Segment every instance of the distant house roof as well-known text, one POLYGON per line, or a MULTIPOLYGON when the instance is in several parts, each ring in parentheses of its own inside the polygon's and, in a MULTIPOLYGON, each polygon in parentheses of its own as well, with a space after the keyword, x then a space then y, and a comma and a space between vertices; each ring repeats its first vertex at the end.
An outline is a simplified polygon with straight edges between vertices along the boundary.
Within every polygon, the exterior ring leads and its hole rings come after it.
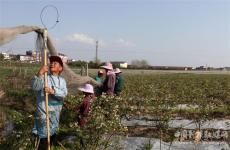
POLYGON ((128 62, 122 61, 111 61, 112 64, 119 64, 126 63, 128 62))
POLYGON ((191 70, 192 68, 193 67, 179 66, 149 66, 149 68, 159 70, 185 70, 186 69, 191 70))
POLYGON ((31 56, 26 55, 22 54, 18 54, 18 56, 20 56, 31 57, 31 56))
POLYGON ((66 55, 62 53, 58 53, 59 56, 66 56, 66 55))

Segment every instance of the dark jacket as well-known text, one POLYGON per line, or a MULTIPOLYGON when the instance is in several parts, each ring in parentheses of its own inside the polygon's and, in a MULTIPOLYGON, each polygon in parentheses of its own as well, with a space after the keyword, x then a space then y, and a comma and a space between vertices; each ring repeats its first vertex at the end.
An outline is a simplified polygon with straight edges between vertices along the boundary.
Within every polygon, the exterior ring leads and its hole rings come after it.
MULTIPOLYGON (((96 87, 95 90, 95 96, 100 96, 101 95, 103 91, 103 87, 96 87)), ((96 81, 102 84, 103 84, 104 80, 103 82, 103 78, 102 80, 99 76, 96 76, 95 79, 96 81)))
POLYGON ((91 102, 92 97, 89 95, 87 96, 85 96, 81 104, 77 109, 76 112, 77 110, 77 119, 78 123, 80 126, 84 126, 86 122, 86 120, 89 115, 90 108, 91 102))
POLYGON ((114 72, 110 71, 109 71, 106 76, 106 78, 103 84, 103 91, 107 94, 113 94, 114 92, 115 83, 116 77, 114 72))
POLYGON ((123 76, 121 74, 117 74, 119 75, 116 75, 116 81, 114 91, 115 94, 119 95, 123 88, 123 76))

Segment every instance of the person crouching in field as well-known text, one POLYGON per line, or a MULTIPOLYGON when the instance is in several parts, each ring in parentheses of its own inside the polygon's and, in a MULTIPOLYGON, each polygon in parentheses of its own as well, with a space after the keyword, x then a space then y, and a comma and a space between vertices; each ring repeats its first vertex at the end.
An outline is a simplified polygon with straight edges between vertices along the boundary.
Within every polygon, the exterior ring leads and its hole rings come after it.
MULTIPOLYGON (((96 81, 102 84, 103 84, 104 80, 103 81, 104 72, 101 70, 99 70, 97 76, 95 78, 96 81)), ((103 89, 103 87, 99 86, 95 88, 95 96, 97 97, 101 95, 102 95, 103 89)))
POLYGON ((40 141, 38 146, 38 150, 46 150, 47 148, 47 136, 46 117, 46 113, 45 98, 44 91, 48 93, 48 108, 49 112, 50 128, 50 138, 51 144, 54 144, 57 130, 59 125, 59 121, 60 115, 62 108, 64 99, 67 95, 67 91, 66 82, 64 78, 60 77, 60 75, 63 69, 63 63, 60 57, 56 56, 51 56, 50 58, 49 56, 50 64, 49 69, 48 68, 48 66, 42 66, 32 80, 32 88, 36 93, 36 109, 35 114, 34 127, 32 131, 32 133, 38 136, 40 141), (48 83, 48 87, 44 87, 44 73, 49 71, 48 70, 51 70, 50 71, 47 76, 48 83))
POLYGON ((100 67, 103 68, 104 68, 106 73, 106 77, 104 82, 103 85, 103 92, 104 92, 108 95, 112 95, 114 94, 115 80, 116 80, 115 73, 113 71, 113 67, 111 63, 107 62, 108 63, 104 63, 106 64, 100 67))
POLYGON ((115 85, 114 92, 116 95, 120 95, 121 92, 123 87, 123 77, 121 73, 123 72, 118 68, 116 68, 114 72, 116 76, 116 80, 115 85))

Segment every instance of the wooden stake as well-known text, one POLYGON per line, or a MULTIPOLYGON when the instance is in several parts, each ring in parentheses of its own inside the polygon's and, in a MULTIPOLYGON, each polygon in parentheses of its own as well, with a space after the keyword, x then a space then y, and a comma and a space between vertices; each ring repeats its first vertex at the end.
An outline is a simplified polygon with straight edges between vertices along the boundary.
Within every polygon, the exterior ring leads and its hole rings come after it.
POLYGON ((88 61, 86 64, 86 76, 88 76, 88 61))
MULTIPOLYGON (((50 150, 50 130, 49 119, 48 104, 48 94, 47 92, 43 93, 45 94, 45 98, 46 110, 46 118, 47 134, 47 142, 48 150, 50 150)), ((46 28, 43 33, 44 43, 44 65, 47 66, 47 40, 48 32, 46 28)), ((44 75, 45 87, 47 87, 48 86, 47 73, 46 71, 44 75)))

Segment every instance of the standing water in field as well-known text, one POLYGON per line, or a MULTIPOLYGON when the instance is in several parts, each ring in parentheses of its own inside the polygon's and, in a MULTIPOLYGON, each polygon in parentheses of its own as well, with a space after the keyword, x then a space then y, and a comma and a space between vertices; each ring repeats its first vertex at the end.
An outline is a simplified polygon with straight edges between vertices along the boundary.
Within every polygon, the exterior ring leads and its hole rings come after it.
MULTIPOLYGON (((119 148, 126 150, 139 150, 143 149, 156 150, 229 150, 230 148, 227 142, 202 142, 198 144, 191 142, 167 142, 160 141, 160 139, 151 138, 139 137, 119 137, 120 141, 118 143, 114 143, 114 145, 115 147, 115 144, 119 144, 119 148)), ((110 150, 114 149, 112 144, 110 150)))

